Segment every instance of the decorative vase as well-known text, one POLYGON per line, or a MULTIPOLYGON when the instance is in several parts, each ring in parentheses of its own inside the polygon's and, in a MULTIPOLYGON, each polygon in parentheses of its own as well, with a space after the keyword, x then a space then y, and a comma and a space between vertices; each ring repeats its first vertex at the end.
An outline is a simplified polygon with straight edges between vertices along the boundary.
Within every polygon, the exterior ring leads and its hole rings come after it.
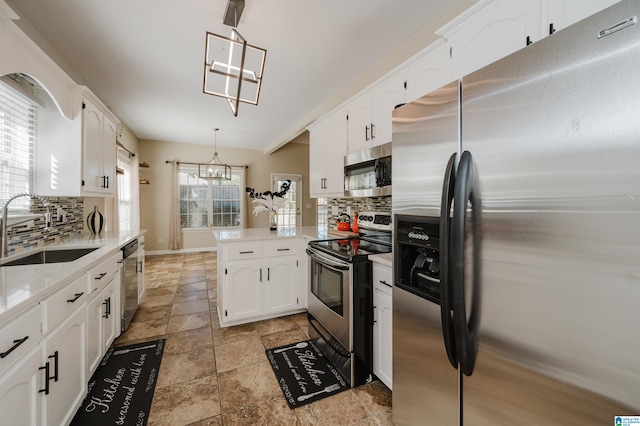
POLYGON ((277 213, 272 211, 271 210, 269 220, 270 218, 269 229, 272 231, 276 231, 277 229, 277 213))
POLYGON ((94 210, 87 216, 87 224, 89 231, 93 234, 100 234, 104 228, 105 222, 103 214, 99 211, 98 206, 94 206, 94 210))

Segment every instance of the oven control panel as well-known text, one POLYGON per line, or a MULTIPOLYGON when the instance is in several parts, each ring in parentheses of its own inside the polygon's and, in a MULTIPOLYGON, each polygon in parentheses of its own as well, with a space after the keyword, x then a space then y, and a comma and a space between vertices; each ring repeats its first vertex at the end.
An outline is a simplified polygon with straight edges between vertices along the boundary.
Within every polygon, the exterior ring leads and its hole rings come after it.
POLYGON ((393 227, 392 222, 392 216, 390 212, 363 211, 358 213, 358 226, 362 228, 386 231, 392 231, 393 227))

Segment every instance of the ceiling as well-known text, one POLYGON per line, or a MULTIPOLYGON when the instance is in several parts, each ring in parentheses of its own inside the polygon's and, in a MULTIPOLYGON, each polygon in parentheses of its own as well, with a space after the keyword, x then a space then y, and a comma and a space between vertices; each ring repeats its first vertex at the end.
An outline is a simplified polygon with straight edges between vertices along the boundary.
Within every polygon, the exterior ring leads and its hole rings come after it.
POLYGON ((213 144, 213 127, 218 127, 218 145, 259 149, 270 153, 300 134, 308 124, 381 76, 431 42, 433 30, 472 4, 471 0, 442 1, 436 0, 247 0, 237 28, 248 43, 267 50, 262 88, 258 106, 241 103, 238 116, 234 117, 225 99, 203 94, 204 48, 206 31, 228 36, 232 28, 222 23, 228 0, 6 0, 21 18, 16 23, 78 83, 88 86, 138 138, 182 143, 213 144))

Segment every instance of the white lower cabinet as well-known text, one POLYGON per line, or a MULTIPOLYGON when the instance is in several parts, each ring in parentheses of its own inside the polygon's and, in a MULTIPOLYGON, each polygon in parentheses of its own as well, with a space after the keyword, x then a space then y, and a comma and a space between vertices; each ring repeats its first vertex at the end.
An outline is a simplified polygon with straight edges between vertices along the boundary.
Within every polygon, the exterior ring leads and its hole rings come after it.
POLYGON ((44 369, 40 370, 42 357, 40 347, 36 347, 7 373, 0 380, 0 412, 2 417, 0 423, 8 425, 35 426, 42 424, 41 417, 41 399, 38 384, 44 382, 44 369))
POLYGON ((118 289, 120 283, 119 276, 114 278, 100 291, 96 291, 94 296, 90 300, 87 306, 87 376, 88 378, 94 372, 106 351, 114 341, 119 329, 118 312, 120 311, 118 307, 119 294, 118 289))
POLYGON ((44 395, 42 402, 43 420, 42 424, 54 426, 63 425, 70 422, 84 397, 87 389, 86 362, 86 310, 81 308, 68 318, 55 330, 47 336, 41 344, 42 350, 41 364, 45 366, 43 379, 41 383, 42 395, 44 395))
POLYGON ((224 300, 224 310, 220 313, 222 317, 220 322, 232 322, 255 317, 261 315, 263 311, 263 304, 261 274, 261 267, 260 262, 250 261, 231 263, 224 268, 224 278, 222 281, 224 300))
POLYGON ((307 308, 303 294, 306 290, 305 274, 300 253, 304 253, 299 247, 307 242, 301 239, 284 239, 280 242, 269 241, 263 242, 242 242, 230 243, 218 242, 218 279, 221 284, 218 288, 218 309, 221 325, 228 326, 289 314, 307 308))
POLYGON ((378 263, 373 263, 373 272, 374 288, 373 292, 374 316, 373 345, 373 373, 390 389, 392 389, 392 368, 393 364, 392 339, 392 288, 390 284, 392 283, 392 276, 391 269, 378 263))
POLYGON ((295 256, 287 256, 280 258, 275 258, 263 261, 267 271, 267 279, 265 285, 265 313, 268 314, 290 311, 298 308, 298 261, 295 256))

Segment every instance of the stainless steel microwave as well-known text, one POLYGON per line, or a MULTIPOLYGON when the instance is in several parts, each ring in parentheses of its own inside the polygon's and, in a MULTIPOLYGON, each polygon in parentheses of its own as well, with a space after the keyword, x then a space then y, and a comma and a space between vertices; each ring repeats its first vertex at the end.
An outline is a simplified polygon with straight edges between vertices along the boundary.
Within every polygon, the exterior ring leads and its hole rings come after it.
POLYGON ((352 153, 344 157, 344 180, 345 196, 358 197, 383 196, 391 195, 391 170, 392 165, 391 158, 391 142, 364 150, 352 153))

